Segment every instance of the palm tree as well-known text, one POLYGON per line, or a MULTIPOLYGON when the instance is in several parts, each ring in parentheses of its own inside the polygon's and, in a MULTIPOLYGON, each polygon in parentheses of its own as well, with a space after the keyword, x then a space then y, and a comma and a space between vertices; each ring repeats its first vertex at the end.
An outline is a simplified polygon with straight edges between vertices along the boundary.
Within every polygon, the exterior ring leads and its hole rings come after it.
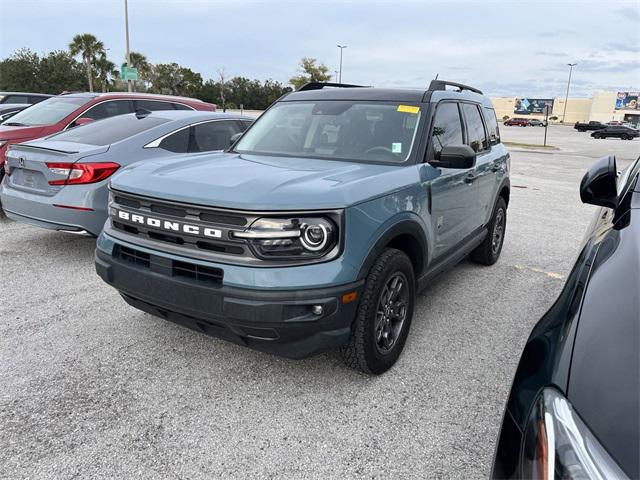
POLYGON ((97 55, 104 51, 104 44, 95 37, 94 35, 85 33, 74 36, 72 41, 69 45, 69 49, 72 56, 81 55, 86 67, 87 76, 89 84, 89 90, 93 93, 93 78, 92 67, 97 55))
POLYGON ((98 71, 99 77, 101 81, 102 92, 106 92, 109 80, 109 77, 113 78, 117 73, 115 64, 107 59, 106 54, 103 50, 95 61, 95 65, 98 71))
MULTIPOLYGON (((145 55, 138 52, 130 51, 130 66, 135 67, 138 71, 138 77, 146 88, 146 82, 150 81, 151 76, 152 66, 148 61, 145 55)), ((134 80, 134 91, 136 86, 136 82, 134 80)))

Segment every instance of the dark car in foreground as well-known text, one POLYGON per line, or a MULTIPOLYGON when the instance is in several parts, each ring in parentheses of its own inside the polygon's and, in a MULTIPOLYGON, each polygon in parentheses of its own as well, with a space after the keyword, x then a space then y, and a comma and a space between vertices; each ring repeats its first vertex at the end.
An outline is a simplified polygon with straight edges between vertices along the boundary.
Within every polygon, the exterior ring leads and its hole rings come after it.
POLYGON ((506 126, 519 126, 524 127, 529 126, 529 119, 523 118, 510 118, 502 123, 506 126))
POLYGON ((7 148, 12 144, 24 142, 49 135, 97 120, 138 111, 173 110, 194 110, 215 111, 216 106, 196 99, 173 96, 115 92, 113 93, 70 93, 49 98, 14 115, 0 125, 0 181, 2 177, 7 148))
POLYGON ((137 162, 173 157, 188 153, 194 154, 223 150, 229 147, 231 137, 244 131, 252 122, 252 118, 214 112, 204 112, 166 110, 117 116, 98 121, 34 141, 12 145, 7 153, 5 180, 0 185, 0 199, 6 215, 13 220, 45 228, 75 233, 87 233, 94 236, 99 234, 107 218, 108 182, 113 173, 137 162))
POLYGON ((640 300, 640 158, 622 175, 618 174, 615 158, 611 155, 596 162, 582 180, 580 188, 582 201, 599 207, 588 230, 578 257, 558 299, 533 329, 520 360, 507 403, 497 446, 492 478, 636 479, 640 477, 640 300))
POLYGON ((632 140, 640 136, 640 130, 633 128, 625 126, 619 125, 614 125, 612 126, 606 126, 605 128, 595 131, 591 133, 591 137, 598 139, 615 138, 626 140, 632 140))
POLYGON ((335 84, 311 83, 277 100, 226 153, 181 157, 178 161, 152 160, 116 174, 111 181, 110 219, 97 241, 96 270, 103 280, 118 290, 129 304, 146 312, 249 347, 293 358, 301 358, 332 349, 340 349, 347 365, 368 373, 380 374, 392 367, 401 353, 410 328, 417 292, 432 282, 433 278, 469 255, 479 264, 492 265, 498 260, 505 236, 509 191, 509 153, 500 140, 496 116, 490 99, 474 88, 450 82, 433 81, 428 89, 385 89, 335 84))

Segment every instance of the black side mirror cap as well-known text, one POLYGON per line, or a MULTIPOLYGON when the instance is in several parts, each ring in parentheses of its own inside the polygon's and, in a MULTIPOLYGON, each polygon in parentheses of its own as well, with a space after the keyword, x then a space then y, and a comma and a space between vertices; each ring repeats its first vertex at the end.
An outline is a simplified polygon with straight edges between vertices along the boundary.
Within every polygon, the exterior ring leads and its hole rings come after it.
POLYGON ((229 146, 233 146, 238 139, 243 135, 243 132, 237 132, 239 133, 234 134, 230 137, 230 141, 229 146))
POLYGON ((437 159, 434 163, 439 167, 444 168, 465 169, 473 167, 475 164, 477 153, 468 145, 448 145, 443 147, 437 159))
POLYGON ((617 209, 619 201, 618 194, 618 187, 617 183, 618 175, 615 156, 611 154, 596 161, 583 177, 580 186, 580 196, 583 203, 617 209))

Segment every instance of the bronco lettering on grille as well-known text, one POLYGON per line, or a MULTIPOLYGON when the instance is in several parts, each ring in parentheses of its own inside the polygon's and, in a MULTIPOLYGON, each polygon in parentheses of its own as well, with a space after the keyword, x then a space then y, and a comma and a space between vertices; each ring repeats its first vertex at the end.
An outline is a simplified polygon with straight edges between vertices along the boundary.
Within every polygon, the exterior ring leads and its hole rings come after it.
POLYGON ((221 238, 221 230, 210 228, 204 228, 197 225, 188 224, 180 222, 170 221, 138 214, 133 214, 129 212, 121 210, 116 210, 118 219, 147 226, 164 230, 183 233, 193 235, 199 235, 211 238, 221 238))

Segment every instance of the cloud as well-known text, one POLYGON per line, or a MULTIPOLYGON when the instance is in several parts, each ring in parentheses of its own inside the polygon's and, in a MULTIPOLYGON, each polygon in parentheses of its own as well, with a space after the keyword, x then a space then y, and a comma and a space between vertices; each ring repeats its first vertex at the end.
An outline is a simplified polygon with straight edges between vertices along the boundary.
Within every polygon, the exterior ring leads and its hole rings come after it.
POLYGON ((627 19, 634 21, 640 21, 640 7, 635 7, 629 6, 620 8, 615 12, 627 19))
POLYGON ((538 56, 553 57, 565 57, 569 55, 567 52, 563 52, 543 51, 536 51, 534 54, 538 56))

